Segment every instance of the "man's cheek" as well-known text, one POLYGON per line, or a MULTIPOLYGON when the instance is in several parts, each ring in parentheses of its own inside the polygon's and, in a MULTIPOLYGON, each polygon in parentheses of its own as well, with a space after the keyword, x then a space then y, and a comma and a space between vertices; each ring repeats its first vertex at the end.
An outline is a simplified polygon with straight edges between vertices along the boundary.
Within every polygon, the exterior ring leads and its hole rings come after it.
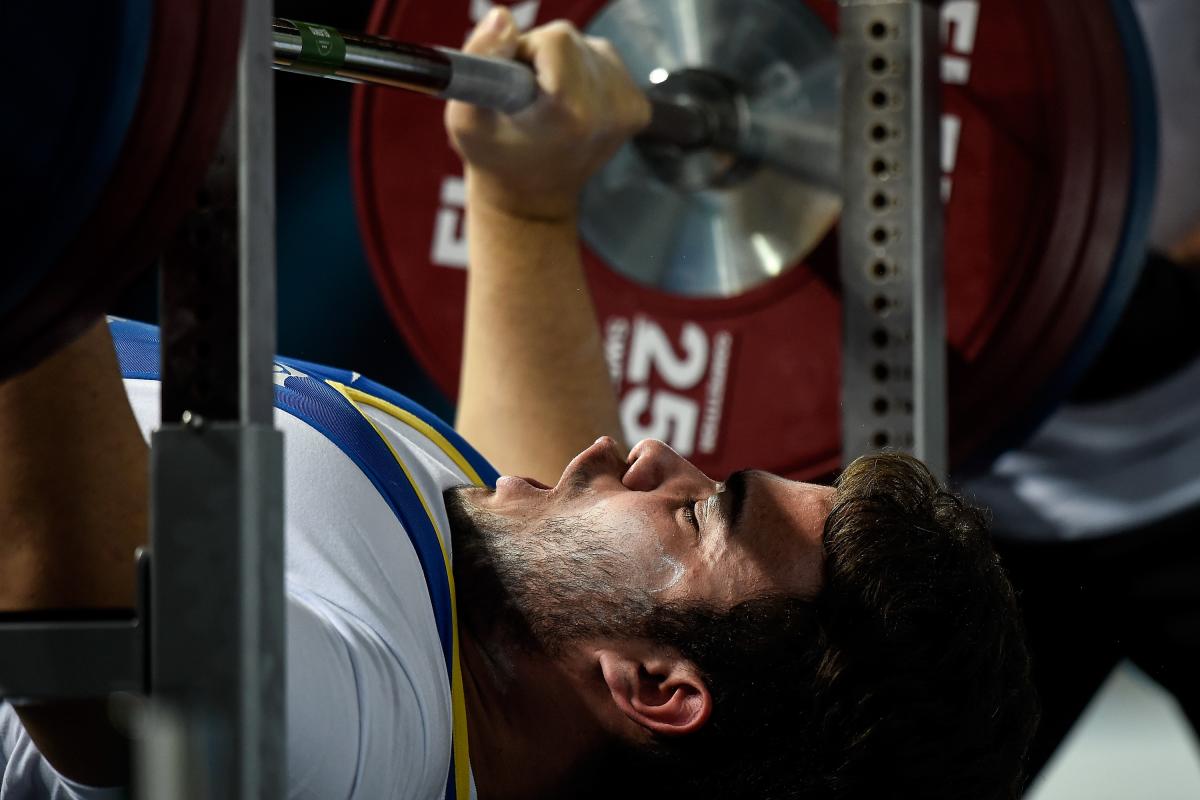
POLYGON ((655 594, 661 593, 673 588, 681 582, 686 572, 686 567, 682 561, 663 551, 655 558, 649 571, 647 587, 648 591, 655 594))

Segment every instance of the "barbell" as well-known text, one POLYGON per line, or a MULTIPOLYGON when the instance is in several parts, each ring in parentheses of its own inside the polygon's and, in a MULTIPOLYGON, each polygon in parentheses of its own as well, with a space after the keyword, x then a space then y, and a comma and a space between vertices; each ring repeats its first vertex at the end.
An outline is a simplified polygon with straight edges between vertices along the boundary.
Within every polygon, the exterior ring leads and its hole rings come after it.
MULTIPOLYGON (((273 23, 274 66, 282 71, 323 76, 353 83, 392 87, 425 94, 445 100, 457 100, 509 114, 518 113, 536 102, 540 93, 533 69, 519 61, 468 54, 449 47, 428 46, 359 33, 344 33, 330 26, 276 18, 273 23)), ((745 162, 764 163, 800 179, 818 179, 835 192, 837 187, 838 141, 835 126, 782 120, 769 114, 750 112, 741 88, 712 74, 668 74, 664 71, 645 87, 652 111, 648 126, 636 138, 650 147, 675 148, 687 152, 709 149, 726 152, 745 162)))

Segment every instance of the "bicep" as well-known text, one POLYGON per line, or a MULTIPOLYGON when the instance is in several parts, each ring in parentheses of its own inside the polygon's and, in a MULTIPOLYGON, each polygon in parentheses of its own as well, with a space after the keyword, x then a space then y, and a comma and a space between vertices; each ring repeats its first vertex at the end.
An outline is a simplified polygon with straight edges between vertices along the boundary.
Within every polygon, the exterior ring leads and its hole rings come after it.
POLYGON ((432 681, 422 681, 420 670, 413 670, 371 627, 321 597, 293 592, 288 599, 288 643, 287 682, 289 798, 412 798, 437 796, 447 776, 449 747, 431 721, 437 719, 441 700, 432 681))
POLYGON ((359 745, 358 698, 349 646, 331 623, 310 604, 289 594, 287 605, 287 745, 289 798, 349 797, 357 766, 359 745))
POLYGON ((354 462, 322 434, 284 413, 278 419, 285 433, 286 449, 288 632, 288 745, 292 797, 434 798, 444 786, 449 763, 450 703, 445 663, 419 558, 394 510, 354 462))

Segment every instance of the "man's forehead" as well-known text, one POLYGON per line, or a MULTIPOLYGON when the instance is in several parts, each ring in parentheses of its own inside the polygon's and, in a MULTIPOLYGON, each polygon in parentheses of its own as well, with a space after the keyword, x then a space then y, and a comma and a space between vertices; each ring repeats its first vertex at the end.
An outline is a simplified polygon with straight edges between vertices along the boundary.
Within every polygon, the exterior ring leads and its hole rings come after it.
POLYGON ((834 496, 836 495, 836 487, 827 484, 807 482, 793 479, 763 470, 749 470, 755 475, 785 487, 789 487, 797 498, 822 502, 831 509, 834 496))

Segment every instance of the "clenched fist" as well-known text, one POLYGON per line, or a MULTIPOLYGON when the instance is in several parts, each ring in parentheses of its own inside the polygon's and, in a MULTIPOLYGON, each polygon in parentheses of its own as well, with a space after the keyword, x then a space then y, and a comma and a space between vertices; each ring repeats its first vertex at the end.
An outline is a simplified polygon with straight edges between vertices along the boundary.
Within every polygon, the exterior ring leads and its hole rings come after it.
POLYGON ((582 185, 628 138, 649 124, 650 104, 634 82, 612 45, 606 40, 583 36, 571 23, 559 21, 520 34, 508 9, 495 7, 474 30, 463 49, 471 54, 519 59, 534 68, 541 94, 535 104, 511 116, 457 102, 448 103, 444 117, 451 143, 464 160, 472 203, 484 202, 507 214, 531 220, 556 221, 574 218, 582 185))

